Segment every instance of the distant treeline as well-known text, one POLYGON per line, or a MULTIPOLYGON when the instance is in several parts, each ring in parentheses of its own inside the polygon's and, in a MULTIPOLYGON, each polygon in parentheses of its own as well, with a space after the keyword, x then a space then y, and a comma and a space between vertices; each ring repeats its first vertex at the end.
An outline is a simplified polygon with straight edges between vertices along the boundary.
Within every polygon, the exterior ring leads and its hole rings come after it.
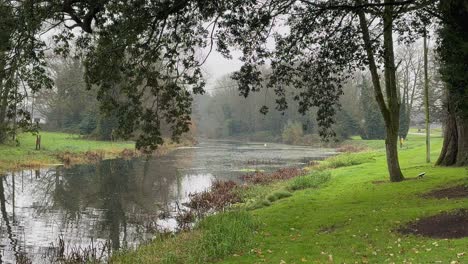
MULTIPOLYGON (((213 88, 210 94, 194 97, 193 114, 193 119, 199 135, 210 138, 239 138, 258 141, 268 141, 307 145, 319 143, 318 128, 315 109, 303 115, 298 112, 298 103, 294 100, 299 90, 293 87, 286 87, 288 107, 284 112, 277 111, 277 98, 273 90, 265 89, 252 93, 246 98, 240 96, 236 82, 226 75, 219 80, 213 88), (259 113, 264 105, 269 109, 267 114, 259 113)), ((340 99, 341 107, 336 109, 334 130, 336 134, 336 140, 343 140, 356 135, 364 139, 385 139, 385 130, 383 118, 376 102, 370 76, 367 72, 358 72, 345 84, 343 89, 344 93, 340 99)), ((397 56, 400 62, 397 77, 400 90, 400 137, 406 138, 411 124, 416 125, 424 119, 417 120, 423 110, 422 99, 423 75, 422 51, 416 44, 412 46, 405 46, 398 49, 397 56)), ((431 52, 430 67, 431 118, 435 123, 442 118, 442 87, 434 57, 431 52)), ((269 74, 267 69, 263 74, 269 74)))
MULTIPOLYGON (((300 90, 293 87, 285 87, 288 107, 285 111, 278 111, 275 92, 266 88, 252 93, 246 98, 239 95, 238 84, 227 75, 216 83, 210 93, 194 96, 192 108, 192 124, 190 134, 211 138, 236 138, 259 141, 279 142, 310 145, 320 143, 315 108, 303 115, 299 113, 299 104, 294 100, 300 90), (259 111, 265 106, 270 110, 264 115, 259 111)), ((84 78, 84 67, 81 61, 57 59, 51 66, 54 77, 54 88, 42 90, 35 97, 34 106, 47 122, 41 125, 43 129, 76 133, 89 137, 108 141, 119 136, 115 132, 118 126, 118 115, 101 111, 96 87, 87 87, 84 78)), ((370 75, 366 72, 357 72, 343 87, 344 93, 340 99, 341 107, 335 107, 335 123, 333 127, 338 141, 357 135, 364 139, 385 139, 384 122, 374 96, 370 75)), ((406 138, 411 123, 415 124, 422 110, 423 69, 421 49, 416 44, 412 46, 399 47, 397 55, 400 62, 397 77, 400 90, 400 136, 406 138)), ((434 57, 432 55, 430 61, 431 103, 431 120, 436 121, 443 117, 441 109, 442 87, 434 57)), ((170 137, 170 128, 163 123, 160 128, 164 136, 170 137)), ((269 74, 267 68, 263 74, 269 74)))
MULTIPOLYGON (((210 138, 239 138, 258 141, 267 141, 310 145, 319 143, 318 128, 315 109, 303 115, 298 112, 298 105, 294 100, 296 89, 292 87, 287 87, 288 108, 284 111, 276 110, 276 98, 273 91, 266 89, 254 93, 245 98, 239 95, 235 82, 226 77, 219 81, 211 94, 195 97, 193 118, 196 125, 198 134, 210 138), (269 111, 265 114, 259 113, 262 106, 268 107, 269 111)), ((373 91, 367 76, 363 75, 358 82, 351 82, 347 85, 342 101, 342 107, 336 109, 336 121, 334 128, 337 140, 346 139, 353 135, 358 135, 366 139, 382 139, 385 135, 385 131, 382 117, 375 102, 371 97, 373 91)))

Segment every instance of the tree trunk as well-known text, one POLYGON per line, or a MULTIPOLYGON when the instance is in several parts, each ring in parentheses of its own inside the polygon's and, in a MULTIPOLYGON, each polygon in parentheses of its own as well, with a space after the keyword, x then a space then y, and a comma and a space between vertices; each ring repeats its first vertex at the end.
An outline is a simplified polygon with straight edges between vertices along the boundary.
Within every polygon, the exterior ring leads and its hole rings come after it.
POLYGON ((398 135, 397 130, 395 131, 392 129, 387 128, 386 133, 387 131, 387 137, 385 141, 386 149, 386 154, 388 170, 390 175, 390 181, 394 182, 398 182, 404 180, 404 178, 400 168, 398 154, 398 135))
POLYGON ((366 17, 363 11, 358 12, 364 44, 369 63, 369 68, 371 73, 375 96, 384 119, 387 133, 385 142, 386 142, 387 165, 391 182, 397 182, 405 180, 399 165, 398 152, 398 142, 399 120, 400 105, 396 81, 396 68, 394 59, 393 38, 393 6, 394 0, 385 0, 386 6, 384 7, 383 22, 384 52, 384 62, 385 90, 387 99, 386 103, 383 94, 377 67, 366 17))
POLYGON ((444 139, 443 146, 439 157, 435 165, 448 166, 468 166, 468 118, 456 114, 451 104, 453 104, 449 96, 447 104, 448 110, 447 116, 445 120, 444 139))
POLYGON ((0 144, 5 142, 7 138, 7 119, 6 121, 8 103, 9 87, 6 83, 5 79, 5 58, 4 51, 0 51, 0 144))
POLYGON ((6 121, 7 105, 8 101, 7 100, 8 92, 4 86, 3 93, 2 92, 2 88, 0 85, 0 144, 5 142, 7 138, 7 119, 6 121))
POLYGON ((468 166, 468 76, 466 73, 468 68, 466 63, 468 59, 468 49, 466 49, 468 42, 468 27, 466 23, 466 17, 468 14, 468 6, 465 1, 440 1, 439 8, 444 19, 442 21, 443 26, 440 28, 438 33, 440 38, 438 52, 441 62, 441 75, 446 84, 446 99, 445 106, 447 111, 447 115, 445 120, 444 141, 441 153, 435 165, 440 165, 449 166, 453 165, 460 166, 468 166))
POLYGON ((430 164, 430 126, 429 93, 429 88, 428 67, 428 55, 427 36, 426 29, 424 29, 424 54, 424 98, 425 114, 425 118, 426 140, 426 162, 430 164))
POLYGON ((458 117, 457 119, 456 117, 457 127, 457 134, 458 138, 457 149, 457 157, 455 165, 458 166, 468 166, 468 119, 464 119, 460 117, 458 117))
POLYGON ((440 156, 436 162, 436 165, 449 166, 455 164, 457 159, 458 143, 458 134, 457 123, 455 115, 449 111, 446 118, 445 123, 444 133, 443 137, 444 137, 443 145, 440 156))

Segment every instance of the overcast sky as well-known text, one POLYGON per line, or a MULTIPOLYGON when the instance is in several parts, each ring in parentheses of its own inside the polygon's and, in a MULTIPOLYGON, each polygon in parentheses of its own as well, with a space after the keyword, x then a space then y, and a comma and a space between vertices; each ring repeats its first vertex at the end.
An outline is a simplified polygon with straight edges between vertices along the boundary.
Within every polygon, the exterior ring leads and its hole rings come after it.
MULTIPOLYGON (((238 58, 240 56, 240 52, 232 52, 233 58, 232 60, 225 59, 220 53, 215 50, 216 47, 213 47, 213 50, 205 63, 203 67, 204 72, 204 76, 207 82, 206 89, 209 92, 214 88, 216 80, 217 80, 226 75, 237 70, 241 67, 242 63, 238 58)), ((206 50, 205 54, 207 54, 209 49, 206 50)))

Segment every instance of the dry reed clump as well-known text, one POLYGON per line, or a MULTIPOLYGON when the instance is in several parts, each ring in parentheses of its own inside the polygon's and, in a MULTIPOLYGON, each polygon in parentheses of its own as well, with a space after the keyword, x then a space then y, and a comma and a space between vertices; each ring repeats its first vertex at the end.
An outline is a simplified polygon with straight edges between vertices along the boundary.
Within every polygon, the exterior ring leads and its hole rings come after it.
POLYGON ((238 184, 233 181, 215 181, 209 190, 202 192, 190 195, 190 201, 185 205, 194 210, 198 214, 205 214, 212 211, 219 211, 233 204, 241 201, 241 198, 239 194, 236 190, 238 184))
POLYGON ((98 162, 104 159, 105 155, 105 153, 101 151, 88 151, 84 153, 85 158, 86 156, 87 161, 92 162, 98 162))
POLYGON ((283 168, 271 173, 257 172, 259 171, 252 173, 243 175, 241 178, 242 179, 248 183, 257 184, 265 184, 270 183, 274 181, 281 180, 285 180, 304 175, 306 173, 303 169, 295 168, 283 168))
POLYGON ((241 201, 240 195, 236 190, 239 186, 233 181, 215 181, 209 190, 203 192, 191 194, 189 196, 189 202, 182 204, 189 209, 182 209, 178 208, 178 212, 175 218, 178 224, 178 230, 189 230, 197 220, 202 218, 209 214, 223 210, 231 205, 241 201))
POLYGON ((59 237, 58 246, 57 244, 56 250, 51 251, 44 257, 52 263, 74 264, 77 263, 104 263, 110 255, 111 251, 111 246, 109 241, 104 243, 94 243, 92 241, 91 245, 85 247, 77 246, 66 245, 63 237, 59 237))
POLYGON ((61 152, 57 154, 56 155, 57 159, 61 161, 66 166, 75 164, 79 163, 88 162, 95 163, 100 161, 104 159, 105 155, 104 152, 100 151, 89 151, 82 153, 75 153, 67 151, 63 152, 61 152))
POLYGON ((123 150, 119 153, 119 157, 125 159, 129 159, 139 156, 139 155, 138 151, 129 149, 125 149, 123 150))

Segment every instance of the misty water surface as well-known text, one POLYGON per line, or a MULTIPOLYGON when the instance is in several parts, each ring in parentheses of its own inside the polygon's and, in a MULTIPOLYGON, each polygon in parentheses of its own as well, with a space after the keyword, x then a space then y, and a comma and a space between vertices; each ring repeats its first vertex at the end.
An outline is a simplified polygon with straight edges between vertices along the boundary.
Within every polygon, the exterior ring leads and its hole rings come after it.
POLYGON ((252 143, 244 143, 229 141, 203 141, 195 147, 181 148, 163 157, 147 159, 140 158, 129 160, 120 159, 103 161, 92 165, 79 165, 68 168, 62 166, 38 170, 26 170, 8 174, 0 179, 0 202, 1 208, 0 231, 0 263, 15 263, 19 254, 25 254, 36 263, 49 263, 48 257, 57 249, 58 238, 62 237, 67 248, 108 244, 113 249, 132 247, 152 238, 159 229, 175 229, 176 222, 170 215, 175 212, 176 202, 181 203, 187 200, 188 194, 206 190, 215 179, 230 179, 239 181, 239 176, 249 171, 258 170, 270 171, 283 167, 301 167, 311 160, 320 159, 332 154, 334 150, 276 144, 252 143))

